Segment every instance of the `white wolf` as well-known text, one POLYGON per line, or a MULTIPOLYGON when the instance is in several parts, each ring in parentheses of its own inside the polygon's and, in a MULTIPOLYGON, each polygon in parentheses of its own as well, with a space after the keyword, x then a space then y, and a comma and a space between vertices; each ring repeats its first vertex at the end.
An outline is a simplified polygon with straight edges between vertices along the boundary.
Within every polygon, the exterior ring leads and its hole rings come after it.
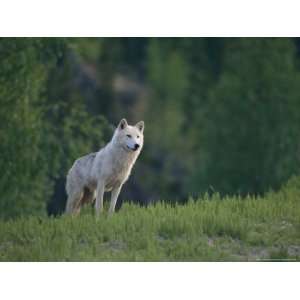
POLYGON ((143 139, 144 123, 142 120, 133 126, 128 125, 126 120, 122 119, 115 131, 111 141, 103 148, 97 152, 86 155, 76 160, 67 175, 66 189, 68 197, 66 207, 66 213, 73 214, 78 214, 83 203, 92 203, 96 198, 95 207, 97 216, 103 209, 103 196, 105 191, 111 191, 111 200, 109 210, 110 214, 114 212, 118 196, 122 186, 128 178, 132 168, 143 147, 143 139))

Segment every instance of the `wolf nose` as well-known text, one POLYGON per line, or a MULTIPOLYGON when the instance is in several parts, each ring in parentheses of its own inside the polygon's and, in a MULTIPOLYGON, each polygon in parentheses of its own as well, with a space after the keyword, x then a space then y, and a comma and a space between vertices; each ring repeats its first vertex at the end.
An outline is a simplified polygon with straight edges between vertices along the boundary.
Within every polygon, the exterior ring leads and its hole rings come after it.
POLYGON ((140 145, 139 144, 135 144, 134 146, 134 150, 137 150, 138 149, 140 145))

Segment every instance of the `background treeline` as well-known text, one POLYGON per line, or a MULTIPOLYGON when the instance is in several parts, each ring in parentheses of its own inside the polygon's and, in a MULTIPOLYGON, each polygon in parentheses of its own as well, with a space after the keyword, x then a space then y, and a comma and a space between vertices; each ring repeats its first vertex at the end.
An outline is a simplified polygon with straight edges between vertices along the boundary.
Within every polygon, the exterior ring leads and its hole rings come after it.
POLYGON ((121 200, 129 200, 144 204, 160 200, 185 202, 188 198, 206 192, 218 191, 221 195, 234 194, 261 194, 270 189, 276 189, 293 174, 299 174, 300 96, 300 39, 282 38, 79 38, 74 39, 50 38, 1 38, 0 46, 0 216, 4 218, 29 214, 56 214, 64 209, 65 201, 64 186, 66 173, 76 158, 100 148, 110 139, 115 124, 125 116, 131 124, 142 119, 146 122, 144 150, 121 196, 121 200))

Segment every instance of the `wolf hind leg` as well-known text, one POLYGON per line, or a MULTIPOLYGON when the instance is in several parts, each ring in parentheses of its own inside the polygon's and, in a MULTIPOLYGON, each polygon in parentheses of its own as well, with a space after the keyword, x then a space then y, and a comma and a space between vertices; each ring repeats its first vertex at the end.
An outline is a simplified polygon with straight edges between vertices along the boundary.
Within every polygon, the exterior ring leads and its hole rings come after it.
POLYGON ((66 213, 69 214, 76 215, 80 213, 81 203, 81 201, 83 197, 83 191, 81 190, 76 192, 70 193, 72 194, 68 196, 66 207, 66 213))
POLYGON ((86 187, 85 186, 83 193, 82 200, 81 198, 81 203, 82 205, 87 204, 92 204, 95 198, 95 192, 91 190, 86 187))

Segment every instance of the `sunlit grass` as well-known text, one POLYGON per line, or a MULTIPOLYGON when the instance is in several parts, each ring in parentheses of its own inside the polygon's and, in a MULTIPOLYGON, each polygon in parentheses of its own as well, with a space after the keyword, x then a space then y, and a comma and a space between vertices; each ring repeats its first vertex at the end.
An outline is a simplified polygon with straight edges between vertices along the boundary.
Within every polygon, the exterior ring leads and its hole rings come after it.
POLYGON ((300 260, 300 194, 299 179, 294 179, 278 193, 270 193, 263 197, 242 199, 238 197, 228 197, 222 200, 217 193, 211 197, 204 197, 196 201, 190 200, 188 204, 172 206, 162 203, 147 207, 141 207, 131 204, 125 204, 120 211, 111 217, 104 214, 97 220, 91 210, 87 208, 79 217, 64 216, 56 218, 44 218, 32 217, 0 222, 0 261, 7 261, 215 261, 300 260))

